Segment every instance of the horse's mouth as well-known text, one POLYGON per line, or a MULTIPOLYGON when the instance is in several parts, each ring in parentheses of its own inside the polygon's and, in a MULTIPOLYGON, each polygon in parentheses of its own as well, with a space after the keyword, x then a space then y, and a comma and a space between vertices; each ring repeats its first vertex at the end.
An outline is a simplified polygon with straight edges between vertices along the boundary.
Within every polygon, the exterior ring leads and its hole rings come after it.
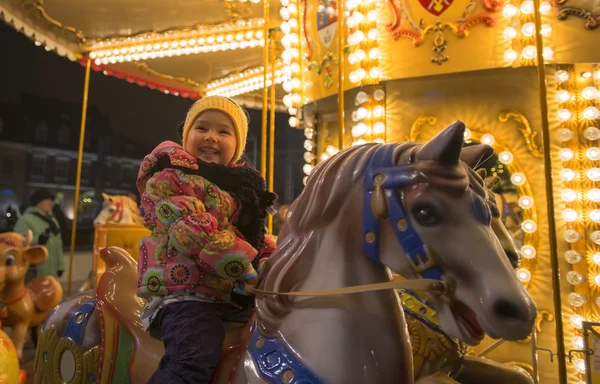
POLYGON ((475 312, 466 305, 460 301, 456 300, 451 306, 451 310, 455 318, 463 330, 467 332, 475 341, 480 342, 485 337, 485 333, 478 321, 475 312))

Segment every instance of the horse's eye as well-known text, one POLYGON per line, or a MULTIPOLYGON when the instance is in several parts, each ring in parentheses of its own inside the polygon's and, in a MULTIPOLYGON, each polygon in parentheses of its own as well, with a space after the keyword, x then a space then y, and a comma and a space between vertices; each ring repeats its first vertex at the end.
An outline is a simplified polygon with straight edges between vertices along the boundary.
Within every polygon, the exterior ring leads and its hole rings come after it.
POLYGON ((421 225, 426 226, 436 226, 442 221, 442 217, 440 213, 436 207, 430 204, 426 203, 416 204, 411 208, 413 218, 421 225))
POLYGON ((115 212, 115 208, 112 208, 112 207, 108 209, 109 213, 111 213, 111 214, 115 212))

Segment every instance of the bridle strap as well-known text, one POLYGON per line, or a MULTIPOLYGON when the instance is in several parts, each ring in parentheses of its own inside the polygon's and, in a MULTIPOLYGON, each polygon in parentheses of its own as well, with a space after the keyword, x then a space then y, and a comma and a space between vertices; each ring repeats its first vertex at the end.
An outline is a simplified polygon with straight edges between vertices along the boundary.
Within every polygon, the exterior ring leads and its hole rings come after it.
POLYGON ((108 220, 113 220, 118 223, 119 222, 123 219, 124 201, 118 198, 115 202, 116 208, 115 210, 108 220))

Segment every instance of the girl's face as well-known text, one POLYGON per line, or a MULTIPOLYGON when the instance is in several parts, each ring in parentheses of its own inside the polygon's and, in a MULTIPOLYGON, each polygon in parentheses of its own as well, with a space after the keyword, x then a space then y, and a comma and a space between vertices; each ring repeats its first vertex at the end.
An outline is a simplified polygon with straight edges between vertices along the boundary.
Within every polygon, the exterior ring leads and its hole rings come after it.
POLYGON ((192 125, 184 149, 193 156, 200 159, 205 162, 225 165, 229 165, 233 158, 237 144, 237 140, 233 123, 229 116, 224 112, 217 110, 205 110, 196 119, 192 125))

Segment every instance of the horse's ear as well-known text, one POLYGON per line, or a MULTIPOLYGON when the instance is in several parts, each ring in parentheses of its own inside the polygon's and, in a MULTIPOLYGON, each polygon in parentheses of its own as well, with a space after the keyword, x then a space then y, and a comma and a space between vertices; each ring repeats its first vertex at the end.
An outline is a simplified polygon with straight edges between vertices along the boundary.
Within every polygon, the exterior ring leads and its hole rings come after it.
POLYGON ((487 172, 485 168, 479 168, 481 169, 477 169, 476 172, 482 179, 483 180, 485 180, 487 176, 487 172))
POLYGON ((48 256, 48 252, 46 247, 38 245, 39 246, 32 247, 24 251, 23 255, 26 261, 27 261, 31 264, 37 265, 46 262, 48 256))
POLYGON ((105 193, 102 193, 102 198, 103 196, 104 201, 111 201, 112 199, 112 197, 105 193))
POLYGON ((476 169, 483 163, 493 156, 494 150, 490 146, 483 144, 478 144, 463 148, 460 156, 460 160, 468 165, 471 169, 476 169))
POLYGON ((447 127, 426 144, 417 152, 416 157, 417 160, 428 161, 435 161, 435 162, 443 165, 454 166, 458 165, 464 140, 465 124, 461 121, 456 121, 456 122, 447 127))

